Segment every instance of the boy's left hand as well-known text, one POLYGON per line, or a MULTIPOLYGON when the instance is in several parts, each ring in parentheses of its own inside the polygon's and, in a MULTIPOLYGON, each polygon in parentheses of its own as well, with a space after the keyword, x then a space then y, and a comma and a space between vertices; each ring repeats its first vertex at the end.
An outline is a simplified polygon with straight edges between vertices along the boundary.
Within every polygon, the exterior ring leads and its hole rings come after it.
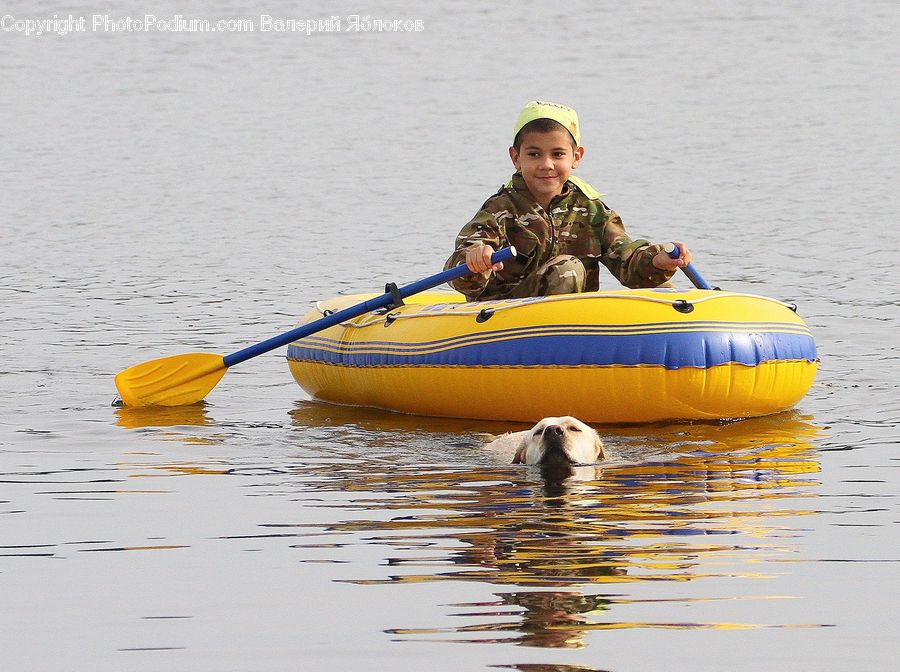
POLYGON ((692 254, 685 244, 679 241, 672 241, 681 251, 680 257, 676 259, 671 258, 667 252, 661 251, 654 256, 651 263, 657 268, 668 271, 673 271, 686 266, 692 262, 692 254))

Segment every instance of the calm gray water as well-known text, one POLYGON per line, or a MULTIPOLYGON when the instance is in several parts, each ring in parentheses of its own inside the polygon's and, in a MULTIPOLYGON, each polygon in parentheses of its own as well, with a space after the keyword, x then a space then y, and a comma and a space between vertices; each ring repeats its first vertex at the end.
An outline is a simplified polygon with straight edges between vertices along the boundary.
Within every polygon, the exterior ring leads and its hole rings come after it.
MULTIPOLYGON (((898 242, 898 10, 893 2, 523 3, 486 10, 473 1, 436 6, 343 3, 299 15, 422 19, 423 32, 301 35, 259 32, 259 15, 296 16, 287 4, 209 3, 188 18, 256 18, 253 33, 81 33, 35 36, 0 31, 0 319, 0 648, 3 670, 604 670, 884 670, 896 667, 900 402, 898 242), (457 230, 510 173, 505 147, 519 106, 536 97, 569 103, 581 112, 587 156, 579 173, 598 187, 636 235, 688 241, 703 275, 721 287, 793 300, 816 334, 821 360, 819 379, 795 412, 732 424, 601 428, 616 461, 599 471, 555 482, 481 451, 475 433, 519 429, 480 422, 411 418, 313 403, 292 381, 280 351, 231 370, 204 405, 161 412, 112 408, 114 373, 148 358, 197 350, 226 353, 290 328, 313 300, 417 279, 440 270, 457 230)), ((65 13, 173 17, 177 3, 127 9, 115 2, 65 13)), ((41 2, 3 8, 16 19, 53 17, 55 6, 41 2)))

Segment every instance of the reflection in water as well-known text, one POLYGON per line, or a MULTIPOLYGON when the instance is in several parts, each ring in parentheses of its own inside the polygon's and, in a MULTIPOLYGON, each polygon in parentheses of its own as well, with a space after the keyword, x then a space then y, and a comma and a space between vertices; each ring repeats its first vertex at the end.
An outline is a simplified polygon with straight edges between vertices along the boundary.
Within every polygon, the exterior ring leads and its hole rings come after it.
MULTIPOLYGON (((743 629, 759 627, 745 624, 669 622, 636 623, 632 622, 597 622, 596 618, 603 616, 615 605, 657 604, 666 602, 681 603, 712 601, 735 598, 667 598, 631 599, 608 595, 586 595, 579 592, 539 591, 497 593, 498 602, 461 604, 455 606, 473 608, 473 611, 452 615, 482 619, 493 617, 516 619, 492 623, 483 623, 446 630, 432 629, 393 629, 390 633, 402 635, 417 635, 447 633, 492 633, 491 638, 455 639, 472 643, 506 643, 545 648, 581 648, 585 645, 584 636, 588 631, 642 627, 673 629, 709 628, 722 629, 743 629), (508 635, 495 633, 513 633, 508 635)), ((782 599, 774 595, 748 599, 782 599)))
MULTIPOLYGON (((143 407, 120 406, 115 410, 117 425, 125 429, 137 429, 205 427, 213 425, 213 421, 208 415, 206 402, 202 401, 190 405, 170 407, 155 406, 143 407)), ((129 478, 145 478, 149 477, 191 475, 222 475, 232 473, 232 468, 224 467, 199 465, 194 462, 174 464, 168 462, 147 464, 122 460, 116 464, 117 468, 129 471, 129 478)), ((188 431, 167 430, 156 435, 163 440, 205 445, 219 443, 222 439, 221 435, 207 436, 199 436, 188 431)), ((140 453, 131 451, 128 455, 156 455, 156 453, 140 453)))
POLYGON ((579 665, 570 665, 562 664, 558 665, 552 664, 521 664, 517 665, 493 665, 488 667, 518 670, 520 672, 609 672, 606 670, 592 667, 590 668, 579 665))
MULTIPOLYGON (((473 431, 487 431, 486 428, 496 425, 497 434, 510 431, 510 423, 492 422, 479 420, 433 417, 405 414, 377 409, 338 405, 311 400, 299 400, 290 412, 291 419, 295 426, 306 427, 342 427, 355 426, 362 429, 382 433, 442 433, 461 433, 473 431)), ((525 423, 515 429, 526 428, 525 423)))
POLYGON ((156 478, 162 476, 207 475, 227 475, 234 472, 231 468, 214 468, 199 466, 193 463, 187 464, 176 464, 162 463, 149 465, 138 463, 118 462, 117 468, 130 470, 129 478, 156 478), (141 474, 141 469, 146 470, 141 474))
MULTIPOLYGON (((501 617, 509 620, 461 627, 453 630, 457 633, 491 633, 492 637, 467 640, 471 643, 510 643, 543 648, 580 648, 584 646, 583 633, 589 625, 588 616, 608 609, 612 600, 600 595, 585 595, 575 592, 526 591, 521 592, 497 594, 500 599, 497 603, 458 606, 475 606, 483 610, 463 614, 468 617, 481 619, 493 617, 501 617), (483 611, 484 607, 493 607, 488 611, 483 611), (515 633, 508 636, 501 633, 515 633)), ((438 633, 440 630, 409 630, 393 629, 392 634, 415 634, 438 633)))
MULTIPOLYGON (((533 647, 582 647, 584 634, 593 630, 630 627, 695 628, 806 627, 799 624, 614 620, 615 605, 666 600, 635 600, 604 592, 602 586, 644 582, 766 578, 764 562, 792 551, 790 517, 812 513, 792 501, 814 496, 819 465, 811 442, 819 428, 793 413, 735 423, 662 427, 649 439, 646 428, 615 428, 622 452, 678 450, 666 460, 652 463, 608 464, 559 473, 508 466, 481 470, 356 464, 306 466, 309 490, 346 494, 344 508, 355 515, 327 526, 327 535, 355 536, 364 543, 388 546, 385 565, 393 570, 387 578, 346 580, 360 585, 457 581, 475 581, 528 588, 499 594, 500 601, 486 614, 483 605, 458 605, 480 610, 463 616, 477 617, 479 624, 452 628, 397 628, 390 632, 401 637, 437 635, 457 641, 509 641, 533 647), (365 511, 379 511, 378 518, 356 518, 365 511), (380 519, 393 510, 397 514, 389 520, 380 519), (498 617, 496 622, 484 623, 485 616, 498 617)), ((728 594, 712 599, 775 599, 779 596, 744 596, 728 594)), ((322 538, 311 544, 297 544, 296 548, 322 548, 322 538)), ((273 524, 268 527, 310 527, 306 525, 273 524)), ((391 421, 406 422, 405 416, 390 416, 391 421)), ((676 598, 676 602, 697 602, 696 598, 676 598)))
POLYGON ((173 428, 156 435, 163 440, 182 442, 186 444, 211 445, 220 443, 223 439, 221 434, 201 436, 192 431, 180 430, 178 428, 203 427, 213 426, 215 421, 208 415, 206 401, 201 401, 190 405, 170 407, 158 406, 138 407, 118 406, 115 411, 117 425, 125 429, 134 430, 164 428, 173 428))
POLYGON ((135 429, 151 427, 198 426, 209 426, 212 422, 207 413, 205 402, 201 401, 191 405, 170 407, 159 406, 139 407, 123 406, 116 408, 115 413, 118 426, 127 429, 135 429))
MULTIPOLYGON (((602 428, 614 458, 596 466, 555 469, 506 465, 481 467, 408 463, 413 439, 435 444, 484 429, 483 422, 441 420, 302 402, 291 412, 291 422, 308 436, 321 437, 330 459, 261 466, 119 463, 133 477, 206 473, 248 478, 248 494, 283 494, 285 488, 307 507, 343 512, 329 525, 275 521, 263 524, 264 535, 222 535, 222 540, 264 537, 292 539, 291 547, 309 555, 300 561, 340 563, 359 545, 384 547, 382 577, 343 576, 342 581, 359 585, 418 584, 437 581, 472 581, 513 588, 496 592, 497 601, 452 605, 461 625, 439 628, 403 623, 387 632, 398 639, 509 643, 540 648, 583 648, 589 632, 626 628, 662 629, 808 627, 821 624, 780 623, 775 609, 766 622, 734 622, 720 618, 673 618, 665 603, 682 607, 704 602, 787 599, 782 595, 747 594, 745 580, 770 578, 765 565, 795 551, 794 517, 812 513, 819 465, 813 442, 820 430, 803 416, 788 414, 734 423, 602 428), (629 585, 659 582, 695 582, 714 578, 715 594, 654 589, 655 595, 628 595, 629 585), (335 437, 346 438, 335 460, 335 437), (641 608, 650 610, 650 618, 634 618, 641 608)), ((203 405, 185 409, 118 409, 122 427, 174 426, 208 422, 203 405)))

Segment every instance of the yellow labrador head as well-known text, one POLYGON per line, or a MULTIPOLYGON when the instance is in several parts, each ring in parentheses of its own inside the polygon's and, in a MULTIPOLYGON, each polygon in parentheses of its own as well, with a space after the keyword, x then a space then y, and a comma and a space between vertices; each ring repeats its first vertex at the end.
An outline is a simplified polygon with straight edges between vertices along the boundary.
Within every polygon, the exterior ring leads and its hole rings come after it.
POLYGON ((544 418, 529 431, 525 433, 517 449, 513 463, 521 463, 530 465, 547 464, 592 464, 604 458, 603 444, 597 432, 579 420, 569 416, 544 418))

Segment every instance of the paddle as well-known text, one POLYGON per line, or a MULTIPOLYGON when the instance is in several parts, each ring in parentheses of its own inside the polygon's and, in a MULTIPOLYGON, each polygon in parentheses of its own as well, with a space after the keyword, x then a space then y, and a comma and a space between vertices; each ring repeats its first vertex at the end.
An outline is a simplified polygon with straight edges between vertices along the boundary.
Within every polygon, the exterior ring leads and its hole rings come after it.
MULTIPOLYGON (((229 367, 345 321, 384 307, 395 305, 397 301, 450 281, 471 274, 466 265, 461 265, 400 288, 389 285, 390 290, 382 295, 331 314, 226 356, 206 353, 190 353, 151 360, 125 369, 115 377, 115 383, 124 404, 128 406, 175 406, 191 404, 201 400, 214 388, 229 367)), ((491 259, 492 263, 507 262, 516 256, 515 248, 508 247, 495 252, 491 259)))
MULTIPOLYGON (((712 288, 705 280, 697 269, 692 264, 688 264, 680 269, 685 273, 697 289, 711 290, 712 288)), ((672 259, 678 259, 681 255, 681 248, 673 243, 666 243, 663 247, 672 259)))

